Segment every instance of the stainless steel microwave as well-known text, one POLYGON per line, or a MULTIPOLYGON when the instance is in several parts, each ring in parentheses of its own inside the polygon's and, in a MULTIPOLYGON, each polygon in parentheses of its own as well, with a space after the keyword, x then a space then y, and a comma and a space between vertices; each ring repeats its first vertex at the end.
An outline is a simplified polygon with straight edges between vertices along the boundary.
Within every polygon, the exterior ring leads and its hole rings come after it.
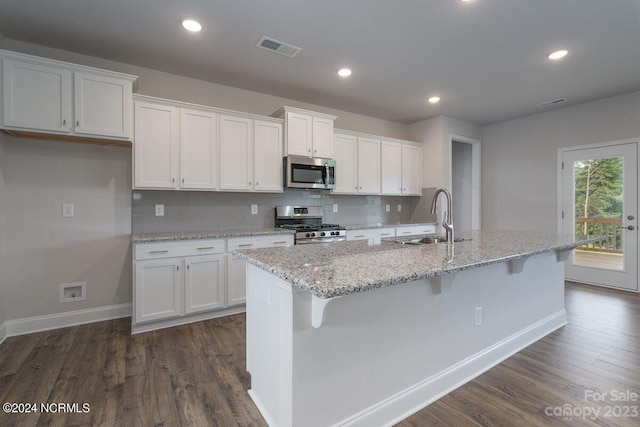
POLYGON ((335 160, 319 158, 312 158, 291 155, 284 158, 285 178, 285 185, 287 188, 310 189, 333 189, 335 185, 335 160))

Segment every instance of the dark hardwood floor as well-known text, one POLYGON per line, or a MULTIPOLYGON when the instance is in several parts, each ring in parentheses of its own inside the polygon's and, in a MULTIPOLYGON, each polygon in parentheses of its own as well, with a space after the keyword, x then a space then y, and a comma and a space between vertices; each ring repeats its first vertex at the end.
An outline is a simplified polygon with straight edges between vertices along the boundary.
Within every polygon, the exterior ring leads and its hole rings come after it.
MULTIPOLYGON (((250 380, 245 370, 245 315, 234 316, 132 336, 128 319, 109 321, 9 338, 0 347, 0 401, 30 403, 79 403, 74 412, 8 414, 0 412, 0 426, 79 426, 84 425, 131 426, 267 426, 246 393, 250 380), (89 411, 82 414, 84 402, 89 404, 89 411)), ((398 424, 402 427, 417 426, 640 426, 640 336, 640 295, 568 283, 566 297, 569 324, 532 345, 487 372, 398 424), (595 419, 583 415, 585 410, 600 411, 595 419), (571 419, 561 415, 562 408, 571 419)))

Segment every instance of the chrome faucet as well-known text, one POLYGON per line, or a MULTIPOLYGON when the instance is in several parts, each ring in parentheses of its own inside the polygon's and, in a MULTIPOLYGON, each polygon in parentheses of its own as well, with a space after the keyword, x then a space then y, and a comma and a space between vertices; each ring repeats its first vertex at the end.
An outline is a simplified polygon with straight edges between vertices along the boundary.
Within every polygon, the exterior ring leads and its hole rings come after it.
POLYGON ((443 216, 443 221, 442 225, 446 231, 446 237, 447 243, 454 243, 454 229, 452 217, 452 198, 450 192, 444 188, 440 188, 436 190, 433 198, 431 208, 431 214, 437 214, 438 200, 440 193, 444 193, 447 200, 447 209, 443 216))

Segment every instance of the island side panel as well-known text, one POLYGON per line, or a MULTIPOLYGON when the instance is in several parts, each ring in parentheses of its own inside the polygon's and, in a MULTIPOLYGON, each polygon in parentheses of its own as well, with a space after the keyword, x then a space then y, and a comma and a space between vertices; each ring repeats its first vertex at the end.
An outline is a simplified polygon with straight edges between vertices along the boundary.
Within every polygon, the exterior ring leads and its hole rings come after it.
POLYGON ((521 273, 513 274, 507 262, 459 272, 454 279, 452 287, 439 293, 438 279, 428 279, 349 295, 333 300, 326 308, 322 328, 313 328, 310 324, 310 296, 307 292, 293 291, 292 386, 293 426, 362 425, 384 425, 402 419, 485 371, 507 357, 566 323, 564 307, 564 265, 556 260, 554 252, 531 257, 525 263, 521 273), (474 326, 475 307, 483 307, 483 322, 481 326, 474 326))
POLYGON ((292 359, 293 355, 292 338, 293 311, 292 306, 292 289, 291 285, 248 263, 246 280, 247 286, 247 369, 251 376, 251 388, 248 393, 270 426, 289 427, 293 425, 292 416, 292 359))

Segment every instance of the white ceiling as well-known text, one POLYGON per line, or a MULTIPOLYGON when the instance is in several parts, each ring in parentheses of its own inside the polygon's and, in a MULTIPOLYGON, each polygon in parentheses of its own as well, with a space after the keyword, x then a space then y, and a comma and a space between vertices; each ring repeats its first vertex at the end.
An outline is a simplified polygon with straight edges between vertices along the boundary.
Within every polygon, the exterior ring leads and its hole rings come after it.
POLYGON ((0 0, 0 31, 5 37, 91 55, 390 120, 409 123, 444 114, 483 125, 542 111, 535 104, 567 97, 566 106, 640 89, 640 0, 476 0, 468 5, 457 0, 30 0, 0 0), (295 45, 304 49, 293 59, 254 47, 264 35, 295 45), (179 17, 189 15, 199 18, 205 28, 199 34, 186 33, 179 25, 179 17), (550 62, 545 55, 561 47, 571 51, 561 62, 550 62), (344 65, 353 69, 353 76, 346 80, 338 79, 335 71, 344 65), (438 94, 443 100, 436 106, 425 103, 427 96, 438 94))

